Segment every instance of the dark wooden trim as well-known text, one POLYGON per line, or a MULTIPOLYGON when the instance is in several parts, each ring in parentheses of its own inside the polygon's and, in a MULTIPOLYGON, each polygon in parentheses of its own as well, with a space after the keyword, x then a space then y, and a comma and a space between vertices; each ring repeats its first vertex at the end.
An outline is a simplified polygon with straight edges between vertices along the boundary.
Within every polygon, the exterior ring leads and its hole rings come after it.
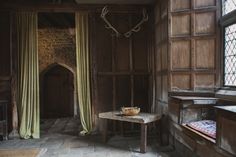
POLYGON ((187 40, 196 39, 194 40, 199 39, 211 39, 212 37, 212 39, 216 38, 216 35, 214 34, 193 34, 195 35, 190 36, 192 35, 182 36, 172 36, 170 37, 170 41, 187 40))
POLYGON ((164 44, 168 43, 168 38, 163 40, 162 40, 157 43, 156 46, 158 47, 164 44))
MULTIPOLYGON (((97 12, 101 12, 102 8, 106 5, 104 4, 84 4, 66 3, 60 4, 46 3, 40 2, 36 3, 32 3, 28 2, 27 4, 14 2, 16 3, 5 3, 1 4, 0 9, 1 10, 23 11, 28 11, 47 12, 71 12, 82 11, 97 12)), ((110 4, 112 5, 108 5, 110 12, 115 13, 140 13, 144 7, 148 9, 148 11, 151 7, 151 5, 120 5, 110 4)))
POLYGON ((99 75, 110 76, 117 75, 115 76, 124 75, 150 75, 150 72, 100 72, 96 73, 99 75))
MULTIPOLYGON (((131 36, 129 39, 129 67, 130 71, 133 71, 134 70, 133 59, 133 39, 131 36)), ((134 104, 134 77, 132 74, 130 77, 130 87, 131 85, 130 90, 131 97, 130 101, 131 101, 130 103, 132 107, 134 104)), ((129 16, 129 27, 132 27, 132 17, 129 16)), ((133 124, 132 127, 133 129, 133 124)))
POLYGON ((236 23, 236 10, 233 11, 225 15, 221 18, 219 22, 221 25, 222 26, 224 27, 232 24, 236 23))
POLYGON ((214 92, 210 92, 208 91, 204 92, 190 91, 177 91, 179 92, 175 91, 170 91, 172 92, 168 92, 169 97, 174 96, 193 96, 208 97, 213 97, 215 96, 214 92))
POLYGON ((174 73, 203 73, 201 74, 208 73, 215 74, 216 72, 216 70, 214 69, 185 69, 187 70, 183 69, 179 69, 181 70, 172 70, 169 72, 174 73))
POLYGON ((193 13, 203 13, 212 11, 212 12, 217 10, 217 6, 209 6, 211 7, 207 7, 197 8, 187 9, 175 11, 171 11, 171 14, 174 15, 190 14, 193 13))
MULTIPOLYGON (((223 61, 222 63, 221 55, 222 49, 221 45, 222 41, 221 41, 223 36, 221 36, 221 29, 217 24, 216 31, 216 41, 215 41, 217 46, 216 47, 215 65, 216 69, 216 75, 215 79, 216 87, 220 87, 221 85, 221 76, 223 76, 222 69, 221 70, 222 66, 221 68, 223 61)), ((216 13, 216 21, 220 21, 219 20, 221 16, 221 11, 222 7, 221 2, 223 1, 216 0, 216 4, 218 7, 216 13)))

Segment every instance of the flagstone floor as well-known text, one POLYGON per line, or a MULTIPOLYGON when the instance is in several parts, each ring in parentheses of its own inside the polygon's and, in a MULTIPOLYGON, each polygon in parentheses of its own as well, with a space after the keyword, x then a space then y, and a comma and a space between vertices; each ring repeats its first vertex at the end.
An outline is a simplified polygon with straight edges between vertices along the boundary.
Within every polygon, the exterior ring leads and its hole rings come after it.
POLYGON ((107 143, 103 143, 101 135, 79 136, 80 124, 78 119, 72 118, 64 118, 60 119, 50 119, 41 121, 41 139, 31 139, 27 140, 17 139, 5 141, 0 141, 0 149, 15 149, 40 148, 45 149, 45 153, 44 153, 39 156, 44 157, 180 157, 171 147, 161 147, 155 139, 157 138, 148 138, 148 148, 146 154, 139 153, 139 147, 140 141, 139 136, 125 137, 116 135, 116 136, 111 137, 107 143))

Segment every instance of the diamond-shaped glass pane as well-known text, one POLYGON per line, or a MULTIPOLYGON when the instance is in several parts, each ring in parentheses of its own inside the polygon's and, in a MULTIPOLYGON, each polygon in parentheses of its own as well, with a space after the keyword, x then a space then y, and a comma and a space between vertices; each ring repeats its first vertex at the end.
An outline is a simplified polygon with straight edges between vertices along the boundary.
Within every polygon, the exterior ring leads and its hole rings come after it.
POLYGON ((227 14, 236 9, 236 0, 222 0, 222 5, 223 15, 227 14))
POLYGON ((227 86, 236 86, 236 24, 234 24, 227 27, 225 27, 225 45, 224 54, 225 58, 224 63, 225 63, 224 72, 224 85, 227 86))

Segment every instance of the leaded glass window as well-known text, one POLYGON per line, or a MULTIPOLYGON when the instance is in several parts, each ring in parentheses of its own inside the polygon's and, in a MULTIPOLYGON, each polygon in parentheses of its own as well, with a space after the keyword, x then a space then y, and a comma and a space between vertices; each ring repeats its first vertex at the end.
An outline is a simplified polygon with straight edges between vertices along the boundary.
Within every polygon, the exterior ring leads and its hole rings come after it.
POLYGON ((236 9, 236 0, 223 0, 222 5, 222 7, 223 15, 227 14, 231 12, 236 9))
POLYGON ((222 0, 222 19, 223 19, 222 23, 224 34, 223 38, 224 46, 224 69, 223 67, 224 73, 224 83, 223 85, 225 86, 236 87, 236 13, 235 15, 236 9, 236 0, 222 0), (230 23, 224 22, 226 21, 231 21, 230 23))
POLYGON ((225 27, 225 36, 224 45, 225 45, 224 52, 225 50, 224 57, 225 57, 224 60, 224 82, 225 86, 236 86, 236 24, 235 24, 225 27))

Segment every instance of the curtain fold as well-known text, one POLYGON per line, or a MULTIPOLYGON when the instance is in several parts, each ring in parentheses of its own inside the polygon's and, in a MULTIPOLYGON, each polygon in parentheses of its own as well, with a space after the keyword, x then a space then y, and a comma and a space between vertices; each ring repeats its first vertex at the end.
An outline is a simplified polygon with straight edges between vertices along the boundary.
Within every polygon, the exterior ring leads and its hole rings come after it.
POLYGON ((89 42, 88 17, 88 13, 77 13, 75 14, 76 26, 76 60, 77 68, 76 66, 77 80, 77 94, 79 106, 81 123, 83 128, 83 131, 81 131, 81 134, 86 134, 91 132, 92 130, 91 108, 91 102, 90 83, 90 79, 89 58, 89 42))
POLYGON ((17 12, 16 15, 16 21, 17 39, 18 61, 18 101, 19 123, 20 121, 19 132, 20 136, 25 139, 32 138, 40 138, 39 119, 39 73, 38 69, 37 34, 37 26, 38 28, 37 19, 37 12, 17 12))

